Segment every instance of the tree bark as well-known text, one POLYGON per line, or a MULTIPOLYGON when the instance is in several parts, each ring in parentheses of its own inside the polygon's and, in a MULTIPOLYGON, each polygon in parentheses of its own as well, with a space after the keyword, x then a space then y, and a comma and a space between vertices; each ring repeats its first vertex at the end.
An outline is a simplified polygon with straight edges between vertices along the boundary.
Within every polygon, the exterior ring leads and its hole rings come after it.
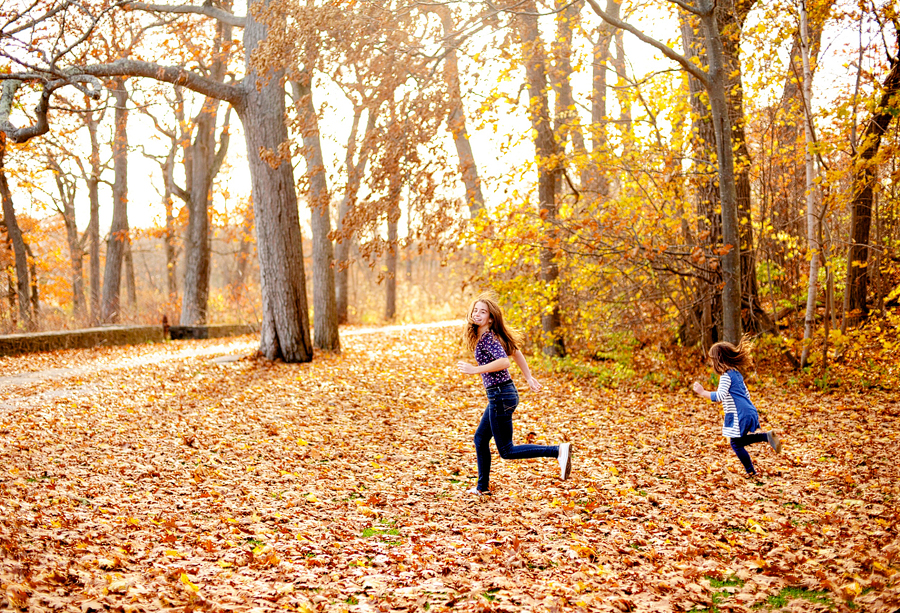
MULTIPOLYGON (((190 326, 207 324, 211 251, 210 232, 210 209, 212 197, 212 186, 228 144, 227 121, 220 140, 220 148, 217 152, 215 131, 220 100, 209 95, 205 100, 198 115, 195 119, 196 135, 185 162, 190 164, 190 180, 186 188, 191 192, 188 204, 188 225, 185 243, 185 263, 180 324, 190 326)), ((216 38, 210 78, 218 82, 224 81, 231 40, 232 26, 218 22, 216 29, 216 38)))
POLYGON ((61 205, 57 210, 62 218, 65 229, 71 269, 71 281, 73 296, 73 316, 76 321, 83 323, 86 313, 86 307, 84 299, 84 282, 83 269, 84 251, 77 227, 75 207, 76 189, 74 182, 66 180, 62 177, 62 170, 51 158, 50 165, 54 172, 61 205))
MULTIPOLYGON (((301 233, 296 189, 289 157, 279 153, 289 141, 285 118, 285 94, 281 70, 259 74, 251 62, 252 53, 267 34, 267 27, 248 13, 244 36, 245 55, 248 59, 248 73, 241 88, 242 95, 237 110, 243 124, 251 175, 252 196, 256 223, 263 314, 261 328, 260 353, 269 359, 280 358, 288 362, 307 362, 312 360, 313 354, 310 332, 301 233)), ((266 6, 274 0, 266 0, 266 6)))
MULTIPOLYGON (((607 104, 608 82, 608 65, 610 61, 610 48, 616 29, 604 21, 597 31, 597 39, 594 44, 593 51, 591 106, 591 146, 593 155, 582 172, 581 183, 583 189, 601 197, 608 196, 610 187, 608 177, 599 163, 598 158, 606 152, 608 145, 607 129, 608 117, 607 104)), ((607 12, 618 19, 621 5, 614 0, 608 0, 607 12)))
POLYGON ((399 249, 398 238, 398 224, 401 213, 400 202, 402 187, 400 181, 399 168, 394 168, 390 177, 389 194, 390 201, 388 212, 388 242, 386 254, 386 266, 385 319, 391 321, 395 318, 397 309, 397 262, 399 249))
MULTIPOLYGON (((809 358, 816 311, 816 300, 821 247, 818 243, 819 227, 820 221, 817 216, 815 193, 815 164, 813 154, 812 117, 808 114, 804 122, 806 141, 805 170, 806 180, 807 230, 808 253, 810 258, 807 300, 804 322, 804 334, 800 362, 800 368, 806 368, 809 358)), ((805 109, 810 110, 812 97, 808 23, 805 0, 800 1, 800 32, 802 63, 802 89, 805 109)))
POLYGON ((857 325, 866 318, 868 311, 867 305, 869 240, 875 184, 877 179, 877 156, 882 139, 896 113, 896 97, 900 89, 900 60, 894 60, 891 69, 882 85, 882 96, 859 142, 853 166, 851 213, 851 244, 849 249, 846 287, 847 295, 845 320, 850 327, 857 325))
POLYGON ((5 161, 7 141, 5 133, 0 133, 0 198, 2 202, 3 213, 7 234, 12 244, 14 254, 16 274, 16 294, 18 303, 20 319, 26 330, 33 330, 35 322, 31 308, 31 301, 27 253, 23 235, 17 222, 11 193, 5 171, 5 161))
POLYGON ((112 92, 115 102, 115 116, 114 139, 112 144, 114 169, 113 198, 113 215, 107 245, 103 287, 101 319, 102 323, 117 323, 121 316, 120 291, 123 265, 129 230, 127 216, 128 193, 127 186, 127 155, 128 151, 127 128, 127 110, 128 94, 125 84, 125 78, 115 78, 112 92))
POLYGON ((539 34, 537 22, 537 10, 533 0, 528 0, 521 8, 522 12, 515 17, 516 25, 523 45, 529 98, 529 112, 535 135, 536 165, 538 169, 539 212, 545 226, 545 233, 540 251, 541 278, 550 297, 549 302, 542 310, 543 351, 546 355, 560 357, 565 356, 565 344, 562 336, 559 291, 559 269, 555 254, 560 242, 556 225, 558 216, 557 191, 562 169, 558 166, 559 150, 553 133, 546 90, 547 82, 547 72, 544 49, 539 34))
POLYGON ((309 201, 313 239, 313 294, 314 346, 325 351, 340 352, 340 346, 334 272, 334 249, 331 240, 330 202, 331 198, 328 188, 316 111, 312 97, 311 72, 304 74, 305 82, 292 81, 291 85, 295 104, 301 124, 303 150, 309 184, 309 201))
POLYGON ((100 255, 99 206, 99 183, 102 170, 100 160, 100 147, 97 132, 97 120, 91 111, 85 115, 91 144, 91 151, 89 160, 90 172, 87 182, 90 210, 90 217, 88 226, 90 301, 91 324, 96 325, 101 322, 101 294, 100 255))
MULTIPOLYGON (((481 182, 468 134, 460 84, 457 52, 452 46, 447 52, 444 59, 444 75, 449 101, 448 128, 452 134, 459 161, 460 170, 466 190, 466 201, 471 219, 475 218, 484 207, 484 198, 481 187, 481 182)), ((437 4, 429 8, 437 13, 441 20, 445 37, 449 37, 455 30, 453 19, 450 9, 446 5, 437 4)))

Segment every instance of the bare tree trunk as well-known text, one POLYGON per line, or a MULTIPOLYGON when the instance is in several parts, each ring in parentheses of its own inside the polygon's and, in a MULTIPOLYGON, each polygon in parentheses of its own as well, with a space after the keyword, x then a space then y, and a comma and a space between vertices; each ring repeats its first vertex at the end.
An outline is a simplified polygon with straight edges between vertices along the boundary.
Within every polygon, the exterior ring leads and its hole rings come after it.
MULTIPOLYGON (((188 228, 185 243, 185 264, 180 324, 190 326, 207 324, 211 250, 210 235, 210 211, 213 183, 228 147, 228 125, 226 120, 217 152, 215 131, 220 100, 208 96, 195 120, 196 134, 190 153, 190 183, 185 187, 190 191, 188 228)), ((224 81, 232 33, 231 27, 219 21, 217 25, 214 55, 210 77, 219 82, 224 81)))
POLYGON ((252 240, 251 240, 254 224, 253 211, 252 207, 246 210, 242 224, 242 235, 240 239, 240 245, 236 257, 235 275, 231 283, 231 297, 233 302, 237 303, 240 299, 245 288, 247 280, 247 273, 250 260, 252 240))
POLYGON ((128 193, 127 186, 127 154, 128 150, 127 129, 127 112, 128 93, 125 86, 125 78, 118 77, 113 80, 114 85, 112 91, 115 101, 115 118, 114 139, 112 144, 114 168, 113 201, 113 215, 107 245, 103 289, 101 319, 102 323, 117 323, 121 314, 120 295, 122 268, 129 232, 127 216, 128 193))
POLYGON ((554 60, 551 64, 550 75, 551 84, 557 97, 554 127, 560 144, 563 148, 570 137, 576 159, 583 160, 586 155, 586 147, 570 81, 573 70, 571 62, 573 32, 579 21, 580 4, 567 2, 563 0, 555 0, 557 27, 557 34, 551 47, 551 52, 554 60))
MULTIPOLYGON (((719 209, 719 195, 716 181, 712 147, 715 142, 715 135, 703 85, 693 75, 688 75, 688 80, 693 121, 691 138, 694 163, 694 186, 697 212, 699 223, 696 244, 707 253, 711 253, 717 248, 721 238, 721 217, 719 209)), ((699 339, 705 353, 719 338, 721 298, 715 290, 720 278, 719 272, 708 267, 703 272, 703 279, 696 282, 695 309, 700 324, 699 339)), ((694 19, 682 16, 681 23, 682 39, 686 57, 706 65, 702 42, 698 38, 695 28, 699 27, 694 19)))
POLYGON ((28 261, 24 239, 16 218, 11 191, 9 187, 4 167, 6 151, 6 133, 0 133, 0 194, 7 234, 12 244, 15 259, 16 279, 16 292, 19 308, 19 313, 21 321, 27 330, 33 330, 35 323, 31 307, 31 302, 28 267, 28 261))
POLYGON ((401 213, 400 202, 402 187, 400 182, 399 169, 394 169, 390 177, 389 193, 390 203, 388 213, 388 243, 386 256, 386 287, 385 320, 392 321, 396 315, 397 305, 396 306, 397 260, 399 250, 398 237, 398 224, 401 213))
POLYGON ((237 110, 243 124, 251 176, 263 303, 260 352, 269 359, 281 358, 288 362, 308 362, 314 357, 310 334, 301 233, 297 197, 290 158, 279 157, 278 152, 290 138, 285 123, 285 92, 280 71, 271 71, 263 75, 258 74, 250 61, 253 52, 267 35, 267 26, 253 17, 253 11, 249 11, 244 32, 244 46, 248 64, 242 100, 237 110))
POLYGON ((132 248, 132 243, 129 237, 125 245, 125 251, 123 261, 124 265, 126 293, 128 300, 128 307, 134 312, 137 306, 135 277, 132 248))
MULTIPOLYGON (((615 32, 615 28, 603 21, 597 32, 597 39, 594 44, 593 53, 591 106, 591 144, 593 156, 582 172, 581 182, 584 189, 601 197, 609 195, 609 179, 598 162, 598 156, 605 153, 608 145, 607 130, 608 117, 607 104, 608 80, 608 65, 610 61, 610 48, 615 32)), ((620 11, 620 4, 614 0, 608 0, 607 11, 618 19, 620 11)))
POLYGON ((165 227, 164 240, 166 259, 166 270, 168 297, 168 301, 173 304, 177 301, 177 251, 175 241, 176 230, 175 225, 175 215, 173 198, 174 192, 174 182, 173 175, 174 171, 176 148, 177 144, 173 143, 163 167, 165 182, 163 201, 165 212, 165 227))
POLYGON ((528 0, 522 7, 522 12, 514 18, 523 44, 530 106, 529 112, 535 133, 536 164, 538 169, 539 211, 546 228, 540 253, 541 277, 550 296, 550 303, 542 312, 542 328, 545 336, 543 350, 545 354, 558 357, 565 356, 565 344, 562 336, 559 291, 559 269, 556 257, 559 239, 557 235, 556 223, 558 217, 557 190, 561 172, 558 162, 559 150, 553 134, 546 91, 547 81, 547 71, 544 51, 537 25, 537 10, 533 0, 528 0))
POLYGON ((54 171, 56 184, 60 199, 61 208, 57 205, 57 210, 62 218, 65 229, 71 269, 71 280, 73 296, 73 316, 77 322, 83 322, 86 314, 86 307, 84 299, 84 289, 83 266, 84 253, 76 222, 75 203, 77 190, 74 182, 63 178, 61 168, 52 158, 48 160, 50 166, 54 171))
POLYGON ((87 180, 90 210, 90 217, 88 226, 90 303, 91 325, 98 325, 101 320, 101 295, 100 256, 99 205, 99 183, 102 170, 100 160, 100 147, 97 132, 97 119, 91 111, 85 115, 85 121, 89 134, 91 146, 91 151, 89 159, 90 173, 87 180))
POLYGON ((374 129, 377 117, 377 108, 370 108, 358 161, 354 161, 358 122, 361 116, 362 108, 355 110, 354 121, 347 147, 346 162, 348 177, 345 193, 339 204, 337 227, 339 238, 335 247, 335 260, 338 266, 335 272, 335 289, 338 323, 348 323, 349 285, 349 266, 350 252, 353 242, 352 233, 345 231, 344 224, 348 214, 355 205, 356 199, 368 159, 370 149, 369 142, 374 129))
POLYGON ((851 221, 851 243, 848 255, 847 280, 846 287, 847 296, 845 317, 846 325, 852 327, 864 320, 868 313, 867 303, 869 240, 875 183, 877 179, 877 164, 875 160, 883 137, 896 111, 892 101, 900 89, 900 60, 895 59, 882 86, 882 96, 859 142, 855 156, 852 182, 851 221))
POLYGON ((340 352, 340 347, 334 273, 334 251, 331 239, 330 201, 317 117, 312 97, 311 80, 311 67, 309 67, 303 83, 296 81, 291 82, 294 101, 301 123, 303 150, 309 183, 309 200, 313 241, 313 285, 314 347, 327 351, 340 352))
MULTIPOLYGON (((458 61, 455 49, 450 48, 444 59, 444 76, 449 98, 448 130, 452 133, 460 165, 460 170, 466 190, 466 200, 471 218, 475 218, 484 207, 484 199, 476 163, 467 132, 466 120, 459 78, 458 61)), ((455 30, 452 14, 448 6, 436 4, 430 7, 441 19, 445 37, 450 37, 455 30)))
POLYGON ((813 156, 813 136, 811 128, 811 107, 812 92, 811 87, 812 75, 810 67, 809 37, 806 4, 805 0, 800 1, 800 34, 803 71, 802 78, 802 91, 807 118, 804 122, 806 141, 805 172, 806 176, 807 232, 808 250, 810 261, 803 344, 800 361, 801 368, 805 368, 808 362, 816 312, 816 299, 821 247, 817 241, 819 233, 815 194, 815 164, 813 156))

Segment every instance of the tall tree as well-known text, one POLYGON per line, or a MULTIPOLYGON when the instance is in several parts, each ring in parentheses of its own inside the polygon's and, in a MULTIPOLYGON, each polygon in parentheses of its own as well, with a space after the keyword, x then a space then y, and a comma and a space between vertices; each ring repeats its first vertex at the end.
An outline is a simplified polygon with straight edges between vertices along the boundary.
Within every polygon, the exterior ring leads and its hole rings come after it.
POLYGON ((561 315, 559 301, 559 267, 556 255, 559 243, 557 226, 558 212, 557 193, 563 170, 559 163, 559 147, 555 138, 551 121, 547 95, 548 75, 545 52, 538 28, 537 9, 533 0, 528 0, 520 8, 521 12, 515 16, 516 27, 522 42, 529 99, 529 112, 535 136, 534 140, 538 178, 539 213, 545 224, 546 232, 540 252, 541 279, 547 285, 548 303, 542 309, 542 328, 545 336, 543 350, 545 354, 559 357, 565 355, 565 344, 562 335, 561 315))
MULTIPOLYGON (((29 279, 28 258, 25 242, 21 230, 17 221, 11 192, 7 178, 5 165, 7 149, 7 139, 5 133, 0 133, 0 197, 3 209, 3 219, 7 235, 12 245, 15 259, 16 283, 16 294, 18 303, 20 320, 27 330, 34 329, 35 323, 31 307, 31 295, 29 279)), ((8 110, 0 108, 0 120, 8 116, 8 110)))
POLYGON ((341 350, 338 329, 338 314, 335 294, 334 251, 330 236, 331 232, 330 205, 331 197, 329 192, 316 111, 312 95, 312 66, 315 61, 307 61, 307 70, 299 75, 299 79, 291 81, 294 103, 297 108, 303 145, 302 149, 306 164, 307 179, 309 186, 308 198, 310 208, 313 239, 313 280, 314 346, 322 350, 337 352, 341 350))
POLYGON ((128 96, 125 77, 113 78, 111 90, 115 104, 114 120, 113 155, 114 179, 112 192, 113 200, 113 210, 112 221, 107 241, 106 257, 103 286, 101 316, 102 323, 114 323, 120 321, 121 309, 120 293, 123 264, 129 236, 129 230, 127 214, 128 196, 128 186, 127 175, 128 163, 127 110, 128 96))
POLYGON ((587 0, 594 11, 605 21, 616 27, 631 33, 643 42, 651 45, 676 62, 702 84, 708 94, 716 145, 716 153, 722 221, 721 269, 724 280, 722 295, 723 340, 737 343, 741 335, 741 276, 739 252, 740 248, 732 134, 727 95, 728 76, 720 30, 716 13, 716 3, 712 0, 696 0, 693 4, 680 0, 671 0, 680 7, 698 18, 703 36, 707 66, 704 70, 665 44, 647 35, 637 28, 605 12, 595 0, 587 0))
POLYGON ((856 148, 853 164, 851 207, 851 242, 848 254, 845 320, 847 326, 855 326, 867 316, 868 267, 870 231, 878 164, 877 155, 883 138, 896 113, 897 96, 900 92, 900 59, 896 56, 889 56, 890 70, 881 86, 881 96, 856 148))

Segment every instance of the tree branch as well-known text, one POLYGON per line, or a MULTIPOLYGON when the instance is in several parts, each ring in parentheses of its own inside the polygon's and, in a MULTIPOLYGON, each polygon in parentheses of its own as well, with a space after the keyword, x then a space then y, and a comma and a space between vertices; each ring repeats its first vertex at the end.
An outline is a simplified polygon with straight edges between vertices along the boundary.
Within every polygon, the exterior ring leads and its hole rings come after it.
POLYGON ((238 84, 226 84, 201 76, 194 72, 179 66, 163 66, 155 63, 126 59, 120 59, 110 63, 88 66, 78 69, 85 74, 100 77, 143 77, 186 87, 197 93, 227 102, 240 109, 243 101, 243 92, 238 84))
MULTIPOLYGON (((659 41, 648 36, 635 27, 606 13, 599 5, 596 0, 586 0, 596 14, 609 24, 630 33, 643 42, 652 46, 663 53, 667 57, 681 65, 686 71, 696 78, 707 88, 709 87, 709 78, 707 73, 691 62, 685 57, 659 41)), ((696 12, 698 9, 694 9, 690 12, 696 12)))
POLYGON ((209 17, 231 26, 236 27, 244 27, 246 22, 246 18, 241 16, 237 16, 227 11, 211 6, 205 5, 201 6, 189 5, 174 6, 137 2, 128 4, 126 8, 151 12, 166 13, 193 14, 209 17))

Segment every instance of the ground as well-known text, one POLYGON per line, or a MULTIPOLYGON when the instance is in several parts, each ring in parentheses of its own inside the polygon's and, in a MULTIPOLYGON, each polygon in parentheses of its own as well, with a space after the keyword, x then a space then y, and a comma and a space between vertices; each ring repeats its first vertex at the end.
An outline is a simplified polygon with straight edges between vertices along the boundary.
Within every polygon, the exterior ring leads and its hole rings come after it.
POLYGON ((636 385, 607 390, 586 377, 537 372, 545 390, 532 394, 515 372, 523 402, 515 413, 516 441, 575 443, 573 476, 562 482, 554 459, 506 462, 494 456, 491 498, 469 495, 476 476, 472 436, 485 402, 480 379, 458 373, 454 363, 465 358, 455 327, 426 327, 344 335, 342 355, 317 355, 314 363, 294 365, 227 356, 252 353, 256 340, 250 337, 53 353, 0 359, 0 610, 59 611, 479 610, 700 611, 895 611, 900 607, 897 458, 900 411, 895 394, 825 395, 780 386, 762 373, 748 382, 765 427, 782 432, 785 450, 778 456, 765 444, 750 448, 762 479, 748 480, 721 434, 719 407, 683 391, 636 385))

